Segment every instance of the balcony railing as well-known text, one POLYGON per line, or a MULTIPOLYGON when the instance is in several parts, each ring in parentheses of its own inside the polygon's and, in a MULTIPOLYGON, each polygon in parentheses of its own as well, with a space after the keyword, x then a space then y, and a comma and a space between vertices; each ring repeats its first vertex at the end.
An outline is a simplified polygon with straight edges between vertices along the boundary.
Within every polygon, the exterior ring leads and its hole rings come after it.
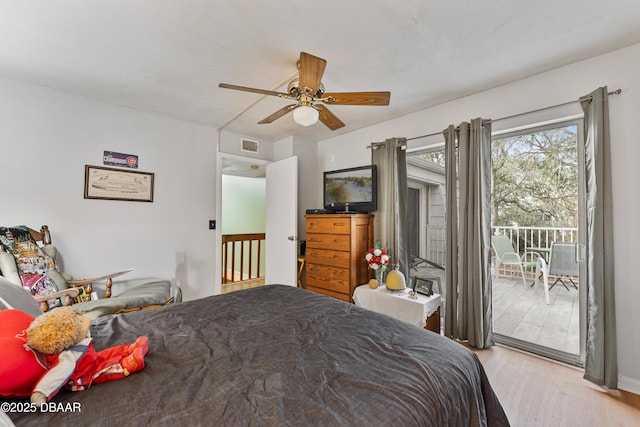
POLYGON ((222 235, 222 284, 259 278, 262 277, 263 271, 261 264, 263 253, 262 249, 265 243, 265 233, 255 233, 251 234, 228 234, 222 235))
POLYGON ((426 258, 442 266, 445 266, 446 256, 446 227, 443 225, 427 225, 426 235, 427 237, 427 247, 426 258))
MULTIPOLYGON (((521 254, 526 254, 525 260, 529 261, 533 260, 539 255, 527 249, 532 247, 543 248, 550 248, 552 242, 573 243, 578 241, 578 229, 574 227, 538 227, 516 226, 492 226, 492 234, 504 234, 510 237, 517 251, 521 254)), ((441 225, 427 225, 427 258, 443 266, 446 260, 446 227, 441 225)))
POLYGON ((552 242, 561 243, 576 243, 578 240, 578 228, 568 227, 543 227, 509 226, 492 226, 493 234, 504 234, 510 237, 518 253, 525 254, 525 259, 528 261, 534 260, 539 254, 528 249, 532 247, 549 249, 552 242))

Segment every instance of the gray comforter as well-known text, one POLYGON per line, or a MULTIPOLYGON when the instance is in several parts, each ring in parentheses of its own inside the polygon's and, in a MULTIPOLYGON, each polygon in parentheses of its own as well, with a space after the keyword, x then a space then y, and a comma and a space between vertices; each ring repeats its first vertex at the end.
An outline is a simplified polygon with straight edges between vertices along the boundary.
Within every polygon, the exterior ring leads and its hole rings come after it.
POLYGON ((135 340, 138 335, 147 335, 151 343, 145 369, 121 380, 100 384, 81 392, 61 391, 53 402, 80 402, 54 412, 31 414, 11 414, 16 425, 195 426, 306 426, 507 426, 508 422, 476 355, 454 342, 431 332, 343 302, 290 286, 272 285, 173 305, 164 308, 104 317, 94 321, 92 332, 96 349, 135 340))

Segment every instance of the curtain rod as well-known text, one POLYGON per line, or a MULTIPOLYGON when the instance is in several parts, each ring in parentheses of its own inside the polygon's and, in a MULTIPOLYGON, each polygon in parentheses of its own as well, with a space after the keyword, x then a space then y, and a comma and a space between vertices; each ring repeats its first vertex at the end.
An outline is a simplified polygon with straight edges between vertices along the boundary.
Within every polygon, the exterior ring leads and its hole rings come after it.
MULTIPOLYGON (((533 110, 525 112, 512 115, 490 120, 491 122, 495 122, 512 118, 520 116, 527 114, 536 113, 542 111, 572 104, 581 100, 593 98, 590 96, 588 96, 583 98, 554 105, 533 110)), ((442 133, 442 131, 414 137, 408 138, 407 137, 407 141, 425 138, 438 135, 442 133)), ((623 91, 621 89, 617 89, 611 92, 608 92, 608 95, 616 95, 621 93, 623 91)))

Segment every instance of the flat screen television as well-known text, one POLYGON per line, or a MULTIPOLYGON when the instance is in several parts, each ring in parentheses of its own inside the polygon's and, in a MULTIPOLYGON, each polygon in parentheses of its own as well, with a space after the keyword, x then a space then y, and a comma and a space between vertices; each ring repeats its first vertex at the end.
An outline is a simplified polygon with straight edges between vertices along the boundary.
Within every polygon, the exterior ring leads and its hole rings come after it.
POLYGON ((323 197, 325 209, 337 212, 356 212, 363 213, 376 211, 377 207, 377 170, 375 165, 367 165, 365 166, 357 167, 324 172, 323 181, 323 197))

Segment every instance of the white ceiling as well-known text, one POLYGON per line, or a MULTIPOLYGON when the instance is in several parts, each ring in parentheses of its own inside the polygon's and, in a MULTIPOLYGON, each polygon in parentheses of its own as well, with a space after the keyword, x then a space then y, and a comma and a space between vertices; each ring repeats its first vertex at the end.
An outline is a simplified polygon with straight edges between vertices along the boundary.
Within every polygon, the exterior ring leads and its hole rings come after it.
POLYGON ((636 0, 293 0, 55 0, 0 0, 0 71, 2 75, 104 101, 224 129, 272 142, 291 135, 321 140, 580 60, 640 42, 640 1, 636 0), (389 107, 331 106, 331 110, 347 125, 334 133, 319 123, 304 129, 294 123, 290 114, 271 124, 259 125, 255 123, 290 102, 274 97, 266 97, 235 119, 231 120, 261 96, 218 88, 220 82, 286 92, 286 86, 277 86, 295 73, 300 50, 328 60, 323 82, 328 92, 357 91, 392 91, 389 107))

